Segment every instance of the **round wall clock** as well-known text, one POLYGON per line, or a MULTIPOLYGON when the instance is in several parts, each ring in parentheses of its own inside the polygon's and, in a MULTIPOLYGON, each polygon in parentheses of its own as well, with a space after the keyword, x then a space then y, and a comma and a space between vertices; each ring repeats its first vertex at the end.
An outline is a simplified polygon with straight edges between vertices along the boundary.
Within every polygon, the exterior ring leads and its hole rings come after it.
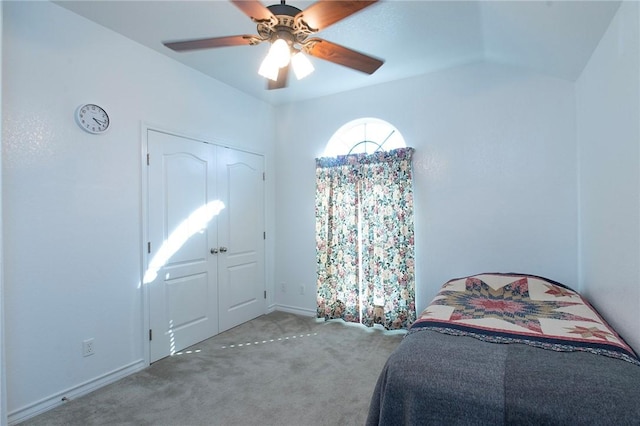
POLYGON ((84 130, 93 134, 98 134, 106 132, 108 130, 110 123, 109 117, 106 111, 100 106, 93 104, 83 104, 76 110, 75 117, 77 124, 84 130))

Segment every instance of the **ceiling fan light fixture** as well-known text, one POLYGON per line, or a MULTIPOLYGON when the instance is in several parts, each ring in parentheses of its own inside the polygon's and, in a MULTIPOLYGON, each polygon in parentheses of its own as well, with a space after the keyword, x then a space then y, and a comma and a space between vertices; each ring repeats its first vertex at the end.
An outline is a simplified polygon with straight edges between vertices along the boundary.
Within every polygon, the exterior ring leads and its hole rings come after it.
POLYGON ((289 45, 284 39, 278 38, 273 43, 269 50, 268 55, 271 59, 277 66, 281 68, 286 66, 290 63, 291 54, 289 45))
POLYGON ((269 79, 275 81, 277 81, 279 70, 280 67, 274 62, 272 57, 268 54, 262 62, 258 72, 261 76, 269 79))
POLYGON ((298 80, 302 79, 310 74, 314 71, 314 67, 310 60, 301 52, 299 51, 293 55, 291 59, 292 68, 298 80))

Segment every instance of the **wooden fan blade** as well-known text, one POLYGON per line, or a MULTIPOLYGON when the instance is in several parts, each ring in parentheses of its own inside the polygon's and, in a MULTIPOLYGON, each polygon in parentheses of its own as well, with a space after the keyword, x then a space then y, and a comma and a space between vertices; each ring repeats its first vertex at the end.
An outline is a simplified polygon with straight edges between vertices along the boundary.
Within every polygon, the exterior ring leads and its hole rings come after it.
POLYGON ((162 42, 165 46, 175 51, 184 51, 200 49, 234 46, 251 44, 251 41, 256 38, 256 36, 248 35, 237 35, 235 36, 231 36, 189 40, 169 42, 162 42))
POLYGON ((315 3, 297 15, 313 30, 318 31, 323 29, 339 21, 376 2, 378 0, 354 0, 350 1, 340 0, 322 0, 315 3))
POLYGON ((277 81, 275 81, 268 79, 268 83, 267 88, 269 90, 273 90, 283 88, 287 86, 287 83, 289 71, 289 64, 287 66, 280 68, 278 74, 277 81))
POLYGON ((385 62, 376 58, 360 53, 356 51, 325 40, 317 38, 308 40, 308 45, 303 49, 309 54, 315 57, 322 59, 341 65, 369 74, 372 74, 385 62))
POLYGON ((263 5, 260 1, 256 0, 231 0, 232 3, 237 7, 246 15, 256 22, 267 21, 271 20, 274 16, 268 8, 263 5))

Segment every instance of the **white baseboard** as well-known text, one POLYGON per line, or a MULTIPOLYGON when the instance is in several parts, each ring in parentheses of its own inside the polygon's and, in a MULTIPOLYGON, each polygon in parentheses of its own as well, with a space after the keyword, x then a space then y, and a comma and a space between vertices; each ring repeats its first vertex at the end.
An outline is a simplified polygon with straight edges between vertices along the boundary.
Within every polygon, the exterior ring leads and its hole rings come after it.
POLYGON ((274 310, 279 311, 300 315, 304 316, 308 316, 315 317, 316 315, 316 310, 297 307, 284 305, 280 304, 276 304, 274 310))
POLYGON ((76 386, 55 394, 16 410, 8 414, 8 424, 13 425, 38 415, 52 409, 65 403, 62 398, 70 400, 82 396, 136 372, 146 368, 147 364, 142 360, 138 360, 76 386))

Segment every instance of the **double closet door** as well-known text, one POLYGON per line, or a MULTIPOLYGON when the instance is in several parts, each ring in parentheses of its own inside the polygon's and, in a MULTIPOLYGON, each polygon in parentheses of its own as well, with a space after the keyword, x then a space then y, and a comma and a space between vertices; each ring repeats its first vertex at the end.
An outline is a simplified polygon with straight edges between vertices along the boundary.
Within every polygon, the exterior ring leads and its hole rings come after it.
POLYGON ((146 249, 147 267, 143 281, 148 288, 149 302, 149 316, 150 360, 153 362, 265 313, 264 229, 264 162, 262 156, 211 144, 154 130, 147 129, 147 212, 148 240, 146 249))

